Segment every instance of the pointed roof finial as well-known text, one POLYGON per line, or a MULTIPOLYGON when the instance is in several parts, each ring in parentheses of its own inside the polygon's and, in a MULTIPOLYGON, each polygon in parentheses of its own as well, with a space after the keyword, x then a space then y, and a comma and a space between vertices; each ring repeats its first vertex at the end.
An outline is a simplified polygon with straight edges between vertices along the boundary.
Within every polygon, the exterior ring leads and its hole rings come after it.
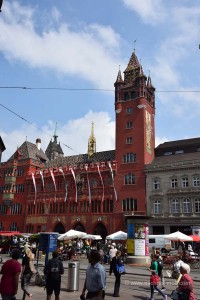
POLYGON ((135 52, 136 48, 135 50, 136 46, 136 40, 134 40, 134 54, 135 52))
POLYGON ((58 137, 56 133, 57 129, 57 123, 56 121, 55 129, 53 137, 54 137, 54 142, 57 143, 57 137, 58 137))
POLYGON ((120 70, 121 65, 119 65, 119 69, 117 77, 116 82, 122 82, 123 81, 121 73, 121 68, 120 70))

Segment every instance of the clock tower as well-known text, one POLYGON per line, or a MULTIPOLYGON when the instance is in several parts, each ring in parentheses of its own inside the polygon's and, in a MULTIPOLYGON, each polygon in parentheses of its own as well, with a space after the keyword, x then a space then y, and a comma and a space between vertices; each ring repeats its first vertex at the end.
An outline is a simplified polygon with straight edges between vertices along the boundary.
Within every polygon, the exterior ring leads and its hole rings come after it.
MULTIPOLYGON (((151 163, 154 157, 155 139, 155 129, 154 125, 155 109, 155 89, 152 84, 150 76, 146 76, 143 71, 142 65, 139 61, 134 51, 124 72, 124 80, 122 77, 120 69, 115 84, 115 101, 116 123, 116 148, 117 174, 115 178, 115 182, 118 195, 118 201, 115 205, 115 213, 123 211, 125 215, 127 212, 135 216, 146 216, 146 200, 145 175, 144 171, 145 165, 151 163)), ((123 220, 120 220, 122 216, 118 218, 115 218, 115 227, 118 227, 123 220)))

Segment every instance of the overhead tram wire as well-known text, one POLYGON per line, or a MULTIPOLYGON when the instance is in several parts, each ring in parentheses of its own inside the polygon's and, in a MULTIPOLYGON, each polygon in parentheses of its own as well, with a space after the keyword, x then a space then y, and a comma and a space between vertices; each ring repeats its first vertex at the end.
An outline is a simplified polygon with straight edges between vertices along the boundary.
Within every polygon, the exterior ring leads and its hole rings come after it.
MULTIPOLYGON (((34 127, 42 132, 47 135, 51 137, 52 139, 52 135, 51 135, 43 130, 38 126, 37 126, 23 117, 21 116, 17 113, 7 107, 0 103, 0 106, 3 107, 3 108, 16 116, 26 122, 33 127, 34 127)), ((80 155, 80 153, 72 148, 66 144, 62 142, 60 143, 66 147, 79 155, 80 155)))
POLYGON ((114 90, 108 89, 89 88, 64 88, 48 87, 28 87, 12 86, 0 86, 0 89, 15 89, 32 90, 52 90, 75 91, 101 91, 114 92, 114 90))
MULTIPOLYGON (((70 91, 96 91, 109 92, 113 92, 116 90, 112 89, 90 88, 66 88, 48 87, 36 87, 10 86, 0 86, 0 89, 14 89, 31 90, 45 90, 70 91)), ((200 93, 200 90, 155 90, 155 93, 200 93)))

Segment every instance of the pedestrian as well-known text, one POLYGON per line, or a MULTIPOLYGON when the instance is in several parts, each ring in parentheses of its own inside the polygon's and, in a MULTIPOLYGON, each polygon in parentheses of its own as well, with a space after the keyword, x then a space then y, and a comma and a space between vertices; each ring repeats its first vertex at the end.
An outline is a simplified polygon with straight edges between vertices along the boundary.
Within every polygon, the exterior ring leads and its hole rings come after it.
POLYGON ((91 299, 95 298, 104 299, 105 295, 106 279, 106 272, 104 268, 100 263, 101 258, 100 254, 98 250, 91 250, 91 251, 88 258, 89 262, 89 266, 87 268, 86 273, 86 277, 82 292, 80 296, 81 299, 85 299, 85 293, 87 289, 86 299, 91 299))
POLYGON ((59 254, 58 251, 55 250, 52 254, 52 259, 49 260, 44 269, 44 273, 46 276, 46 286, 47 300, 50 300, 53 293, 54 291, 55 296, 55 300, 59 300, 60 298, 61 279, 61 275, 64 274, 64 269, 62 261, 58 258, 59 254))
POLYGON ((178 284, 178 291, 180 294, 180 299, 195 300, 194 290, 194 286, 193 281, 190 275, 189 276, 190 271, 190 267, 188 264, 184 263, 182 263, 180 267, 180 272, 182 275, 178 284), (182 295, 184 295, 184 298, 182 298, 182 295))
POLYGON ((167 295, 164 294, 158 286, 159 282, 158 269, 158 263, 157 261, 159 257, 157 254, 151 256, 152 260, 150 268, 147 269, 151 272, 150 281, 150 285, 151 295, 149 299, 149 300, 153 300, 154 298, 154 290, 157 290, 160 295, 162 295, 164 300, 167 300, 167 295))
POLYGON ((157 258, 158 268, 158 276, 160 277, 161 283, 161 290, 165 290, 166 289, 165 286, 165 282, 163 268, 163 259, 160 253, 161 252, 157 252, 158 260, 157 258))
POLYGON ((22 259, 22 270, 20 278, 21 278, 21 288, 23 291, 23 296, 22 300, 25 300, 26 296, 27 295, 31 300, 32 296, 32 293, 29 292, 29 287, 32 275, 33 275, 31 268, 34 257, 34 255, 31 250, 31 249, 26 246, 25 249, 25 253, 22 259))
POLYGON ((110 274, 112 271, 112 259, 116 256, 117 250, 116 246, 115 248, 115 243, 112 243, 111 248, 110 246, 109 254, 110 268, 110 274))
POLYGON ((12 259, 7 260, 3 265, 1 269, 0 274, 2 274, 0 285, 0 291, 2 299, 3 300, 12 300, 16 299, 15 296, 17 294, 18 288, 19 278, 21 270, 21 265, 18 261, 18 258, 19 260, 21 254, 19 250, 15 248, 12 252, 12 259))
POLYGON ((120 266, 122 266, 123 265, 122 254, 121 250, 117 250, 116 255, 112 258, 110 272, 110 276, 112 273, 113 272, 115 276, 115 281, 113 297, 120 297, 119 293, 121 280, 121 276, 122 274, 117 271, 117 265, 120 266))

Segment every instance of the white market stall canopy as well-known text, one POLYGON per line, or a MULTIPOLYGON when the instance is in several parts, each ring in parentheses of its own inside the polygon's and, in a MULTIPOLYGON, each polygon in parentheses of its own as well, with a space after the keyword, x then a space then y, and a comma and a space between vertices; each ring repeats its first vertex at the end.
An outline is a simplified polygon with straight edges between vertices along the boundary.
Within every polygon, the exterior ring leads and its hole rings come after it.
POLYGON ((181 242, 188 241, 193 241, 193 239, 189 236, 184 234, 179 231, 177 231, 168 235, 165 235, 165 239, 167 239, 173 241, 183 241, 181 242))
POLYGON ((127 233, 126 233, 122 231, 118 231, 114 233, 107 236, 106 239, 113 240, 126 240, 127 238, 127 233))
POLYGON ((97 240, 101 240, 103 238, 99 235, 87 234, 82 238, 85 239, 97 240))
POLYGON ((85 232, 77 231, 72 229, 63 234, 58 237, 58 240, 62 241, 67 240, 79 238, 83 238, 86 234, 85 232))

